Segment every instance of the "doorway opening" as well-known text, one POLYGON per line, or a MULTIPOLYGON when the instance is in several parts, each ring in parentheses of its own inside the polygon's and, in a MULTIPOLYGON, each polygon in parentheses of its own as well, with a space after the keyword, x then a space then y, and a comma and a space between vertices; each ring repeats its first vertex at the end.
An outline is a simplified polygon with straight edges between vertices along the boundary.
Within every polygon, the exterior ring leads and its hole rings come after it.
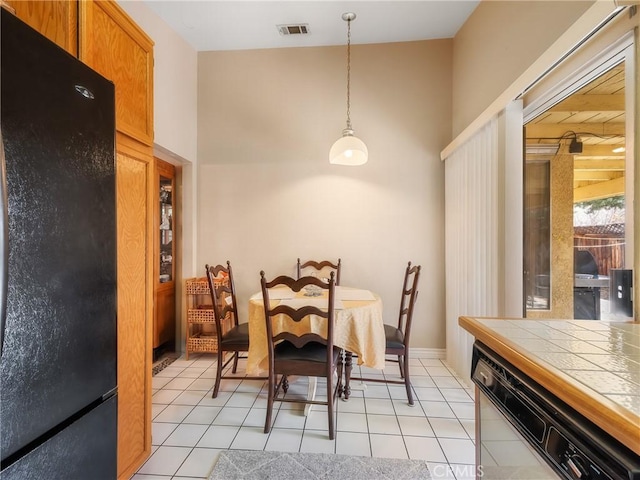
POLYGON ((617 306, 611 304, 610 280, 617 270, 625 268, 627 252, 632 248, 633 217, 630 211, 633 194, 628 176, 633 174, 633 158, 627 142, 628 99, 626 93, 628 70, 623 56, 597 75, 584 82, 561 100, 525 124, 525 166, 524 235, 525 295, 527 316, 533 318, 615 319, 620 315, 617 306))

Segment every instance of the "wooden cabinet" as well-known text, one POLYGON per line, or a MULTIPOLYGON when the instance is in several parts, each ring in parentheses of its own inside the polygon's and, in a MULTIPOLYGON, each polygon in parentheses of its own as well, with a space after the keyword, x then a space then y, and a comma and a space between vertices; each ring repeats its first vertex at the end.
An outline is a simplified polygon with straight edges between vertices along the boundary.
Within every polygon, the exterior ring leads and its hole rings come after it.
POLYGON ((154 353, 165 348, 175 350, 176 317, 175 292, 175 232, 174 228, 176 207, 175 202, 175 166, 156 158, 155 163, 155 182, 157 197, 155 203, 156 209, 154 217, 154 253, 155 257, 154 284, 154 312, 153 343, 154 353))
POLYGON ((76 0, 35 0, 31 1, 17 0, 6 0, 2 2, 10 8, 15 14, 19 18, 73 55, 77 57, 78 45, 78 4, 76 0))
POLYGON ((153 42, 127 15, 114 1, 81 1, 80 6, 79 59, 115 83, 116 91, 116 129, 149 146, 153 146, 153 42))
POLYGON ((119 133, 117 141, 117 192, 118 286, 118 472, 119 478, 130 478, 149 455, 151 450, 151 375, 152 371, 151 350, 151 323, 149 314, 152 310, 151 296, 146 286, 150 284, 151 271, 147 257, 152 240, 152 225, 149 187, 153 177, 153 157, 147 148, 119 133))
POLYGON ((116 94, 117 166, 118 259, 118 478, 130 478, 151 453, 151 397, 154 264, 153 259, 153 216, 157 194, 154 180, 152 108, 153 94, 153 42, 114 1, 84 1, 79 2, 79 59, 115 83, 116 94))

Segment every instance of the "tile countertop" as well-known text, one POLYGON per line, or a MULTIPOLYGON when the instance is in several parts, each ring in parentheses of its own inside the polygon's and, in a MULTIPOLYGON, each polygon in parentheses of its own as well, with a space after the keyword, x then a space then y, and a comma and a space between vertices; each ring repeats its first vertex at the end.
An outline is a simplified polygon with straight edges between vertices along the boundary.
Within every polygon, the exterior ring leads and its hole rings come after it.
POLYGON ((479 340, 597 425, 640 455, 640 323, 626 322, 609 322, 594 320, 535 320, 468 317, 459 317, 459 324, 479 340))

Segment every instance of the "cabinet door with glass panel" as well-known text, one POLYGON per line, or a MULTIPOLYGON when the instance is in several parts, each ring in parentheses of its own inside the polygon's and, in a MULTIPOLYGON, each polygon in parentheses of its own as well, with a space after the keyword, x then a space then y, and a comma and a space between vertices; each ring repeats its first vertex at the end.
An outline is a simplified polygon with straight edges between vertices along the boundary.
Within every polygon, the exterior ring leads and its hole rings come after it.
POLYGON ((156 282, 154 292, 154 353, 161 353, 157 350, 175 350, 175 343, 175 229, 175 166, 156 158, 155 163, 159 198, 156 216, 157 227, 156 234, 156 282))

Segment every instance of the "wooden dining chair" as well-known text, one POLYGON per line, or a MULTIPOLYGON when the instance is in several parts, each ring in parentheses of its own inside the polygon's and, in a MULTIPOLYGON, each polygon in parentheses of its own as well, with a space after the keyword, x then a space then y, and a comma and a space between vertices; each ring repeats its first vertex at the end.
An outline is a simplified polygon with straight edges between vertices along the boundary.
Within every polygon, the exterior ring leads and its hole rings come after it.
POLYGON ((412 266, 409 261, 405 271, 402 289, 398 320, 396 325, 384 324, 386 342, 385 355, 395 355, 398 359, 388 360, 399 364, 399 368, 401 380, 395 380, 383 378, 375 378, 351 377, 351 380, 357 380, 373 382, 379 382, 395 384, 404 384, 405 386, 409 405, 413 407, 414 403, 409 368, 409 345, 414 308, 418 293, 418 283, 420 274, 421 266, 412 266))
POLYGON ((265 277, 265 272, 261 271, 261 283, 265 315, 268 349, 268 399, 264 433, 270 432, 274 401, 323 405, 327 405, 329 438, 333 440, 335 435, 334 402, 342 381, 342 363, 340 359, 341 349, 333 345, 335 279, 332 271, 328 283, 318 278, 309 276, 296 279, 286 276, 279 276, 269 282, 265 277), (288 381, 287 377, 292 375, 326 378, 327 388, 326 401, 309 398, 287 397, 288 381), (314 296, 314 303, 295 308, 289 305, 283 304, 272 306, 269 297, 269 288, 285 286, 297 292, 310 287, 319 291, 326 290, 326 296, 314 296), (298 330, 294 325, 299 325, 302 320, 311 315, 312 331, 305 329, 298 330), (334 374, 337 374, 336 386, 333 385, 334 374), (287 330, 286 322, 291 322, 287 330))
MULTIPOLYGON (((239 358, 247 358, 240 356, 240 352, 249 352, 249 332, 247 323, 239 323, 234 281, 231 264, 228 260, 226 268, 221 265, 212 266, 206 265, 206 274, 211 294, 215 322, 217 341, 217 366, 216 377, 212 397, 216 398, 219 391, 221 379, 226 378, 238 378, 236 377, 222 375, 223 370, 233 359, 232 373, 236 374, 239 358), (227 284, 214 281, 221 275, 229 276, 227 284), (232 356, 224 363, 224 357, 227 352, 232 352, 232 356), (230 329, 224 330, 229 321, 225 319, 230 315, 230 329)), ((266 377, 242 377, 249 379, 266 379, 266 377)))
POLYGON ((301 263, 300 257, 297 260, 297 278, 300 279, 304 274, 309 275, 313 273, 317 276, 328 278, 328 275, 332 270, 335 274, 335 286, 340 286, 341 261, 340 257, 335 264, 328 260, 318 261, 311 260, 301 263))

